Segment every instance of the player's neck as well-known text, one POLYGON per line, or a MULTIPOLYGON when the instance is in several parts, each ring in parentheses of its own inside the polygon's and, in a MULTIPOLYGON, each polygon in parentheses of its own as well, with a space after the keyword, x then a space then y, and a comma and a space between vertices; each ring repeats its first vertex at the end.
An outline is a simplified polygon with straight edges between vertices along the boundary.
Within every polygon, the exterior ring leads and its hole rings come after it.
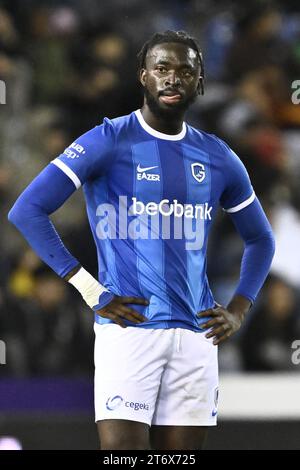
POLYGON ((184 113, 181 115, 176 115, 172 120, 172 117, 168 117, 168 119, 155 115, 150 109, 146 103, 141 109, 141 113, 145 121, 149 126, 157 131, 165 134, 174 135, 181 133, 183 127, 184 113))

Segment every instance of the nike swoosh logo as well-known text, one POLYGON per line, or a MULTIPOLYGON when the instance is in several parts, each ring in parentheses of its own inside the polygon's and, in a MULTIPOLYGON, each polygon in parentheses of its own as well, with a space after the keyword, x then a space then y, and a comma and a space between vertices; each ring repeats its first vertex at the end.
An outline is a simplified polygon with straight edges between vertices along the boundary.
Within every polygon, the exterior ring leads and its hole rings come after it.
POLYGON ((137 172, 145 172, 153 169, 158 168, 158 166, 154 166, 143 168, 139 165, 141 164, 138 164, 137 168, 137 172))

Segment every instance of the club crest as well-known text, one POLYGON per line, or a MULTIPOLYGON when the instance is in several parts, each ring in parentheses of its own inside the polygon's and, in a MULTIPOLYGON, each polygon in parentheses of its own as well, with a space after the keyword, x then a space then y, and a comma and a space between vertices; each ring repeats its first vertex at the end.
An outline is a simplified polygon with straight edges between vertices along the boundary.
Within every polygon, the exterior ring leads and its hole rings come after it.
POLYGON ((199 163, 193 163, 192 165, 191 163, 192 174, 195 179, 200 183, 204 180, 205 176, 205 168, 203 164, 199 163))

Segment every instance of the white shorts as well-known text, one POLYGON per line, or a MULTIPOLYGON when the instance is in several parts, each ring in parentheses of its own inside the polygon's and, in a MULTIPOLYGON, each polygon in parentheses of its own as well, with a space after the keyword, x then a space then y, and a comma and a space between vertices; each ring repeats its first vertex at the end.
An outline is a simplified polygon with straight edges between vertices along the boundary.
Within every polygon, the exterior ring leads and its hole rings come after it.
POLYGON ((148 329, 137 327, 128 327, 124 329, 115 324, 102 325, 95 323, 95 409, 96 421, 110 419, 132 420, 152 425, 211 426, 216 425, 218 393, 218 371, 217 346, 212 344, 212 339, 205 338, 204 333, 197 333, 183 328, 161 329, 148 329))

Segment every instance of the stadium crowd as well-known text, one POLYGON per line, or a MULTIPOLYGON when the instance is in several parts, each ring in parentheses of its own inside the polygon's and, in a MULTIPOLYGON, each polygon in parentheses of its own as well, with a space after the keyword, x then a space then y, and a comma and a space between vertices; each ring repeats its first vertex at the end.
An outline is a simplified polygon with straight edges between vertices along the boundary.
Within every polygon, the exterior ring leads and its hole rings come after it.
MULTIPOLYGON (((78 294, 38 259, 15 229, 6 220, 7 213, 20 192, 42 168, 59 154, 78 136, 102 121, 104 115, 111 118, 129 113, 141 106, 142 94, 136 76, 136 53, 153 32, 169 29, 184 29, 197 39, 203 51, 206 77, 204 94, 193 106, 187 119, 194 126, 221 137, 236 151, 248 169, 256 192, 262 202, 274 229, 277 250, 270 275, 256 303, 249 313, 242 330, 220 349, 220 369, 231 371, 259 371, 300 370, 291 360, 293 340, 300 339, 300 252, 298 244, 300 233, 300 107, 292 96, 297 94, 293 86, 300 77, 300 4, 296 1, 252 1, 247 2, 202 0, 109 0, 0 0, 0 79, 6 83, 6 104, 0 104, 0 203, 2 216, 0 246, 0 338, 7 344, 7 365, 1 369, 1 374, 17 377, 59 375, 85 375, 91 373, 93 365, 93 316, 78 294)), ((238 278, 242 249, 242 244, 229 219, 220 211, 210 238, 208 257, 209 280, 216 300, 221 303, 228 302, 238 278)), ((81 189, 52 217, 53 221, 68 248, 95 277, 97 271, 95 250, 87 221, 81 189)))

